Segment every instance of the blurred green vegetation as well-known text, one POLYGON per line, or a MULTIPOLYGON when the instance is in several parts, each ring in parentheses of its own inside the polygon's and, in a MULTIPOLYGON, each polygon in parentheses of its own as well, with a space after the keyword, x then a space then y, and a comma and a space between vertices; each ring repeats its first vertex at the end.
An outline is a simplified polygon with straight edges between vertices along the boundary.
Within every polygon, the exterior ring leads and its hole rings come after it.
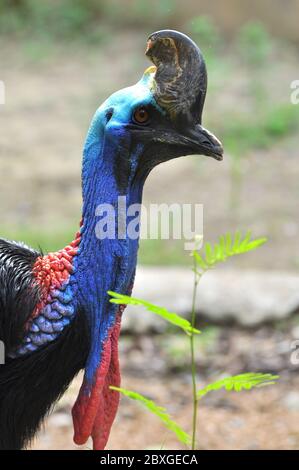
MULTIPOLYGON (((299 115, 298 108, 294 106, 288 101, 279 102, 273 93, 272 85, 266 77, 268 68, 272 66, 273 54, 278 52, 281 46, 278 39, 270 35, 263 24, 257 21, 247 22, 231 41, 229 55, 227 43, 212 19, 208 17, 199 17, 191 20, 187 26, 196 41, 203 48, 210 76, 224 73, 229 76, 232 82, 236 79, 234 75, 238 73, 238 67, 246 72, 250 78, 245 92, 247 96, 247 110, 243 107, 231 108, 222 122, 211 122, 211 127, 221 138, 225 150, 231 160, 231 186, 230 211, 237 216, 239 196, 242 186, 242 157, 257 149, 270 149, 283 139, 298 132, 299 126, 299 115), (224 65, 232 55, 233 59, 224 70, 224 65)), ((209 93, 214 93, 211 87, 209 93)))
POLYGON ((262 65, 266 59, 272 47, 272 39, 265 28, 262 23, 255 21, 245 24, 240 30, 238 37, 238 41, 241 53, 245 61, 254 67, 262 65))
POLYGON ((295 106, 288 104, 273 104, 266 107, 261 113, 244 115, 245 114, 236 115, 223 124, 223 127, 219 129, 219 133, 222 137, 226 149, 235 155, 243 155, 251 150, 270 148, 276 144, 278 140, 294 132, 298 131, 299 123, 299 113, 295 106))
MULTIPOLYGON (((269 66, 270 55, 275 45, 276 39, 270 36, 263 25, 255 21, 244 25, 234 39, 231 45, 235 61, 225 71, 230 74, 232 81, 239 65, 249 72, 250 79, 249 88, 243 91, 248 94, 249 107, 246 113, 243 108, 230 110, 230 115, 222 122, 215 122, 211 123, 216 134, 221 136, 226 150, 233 157, 237 157, 257 148, 269 148, 282 138, 298 131, 299 121, 298 109, 290 103, 278 103, 269 92, 269 83, 262 77, 269 66)), ((192 19, 187 27, 196 41, 203 48, 210 76, 216 75, 228 58, 223 56, 225 41, 215 23, 208 17, 200 17, 192 19)))
POLYGON ((106 38, 109 33, 113 35, 113 28, 117 27, 128 28, 132 26, 136 29, 150 26, 154 24, 158 27, 171 20, 171 16, 175 14, 176 8, 176 0, 150 0, 133 0, 129 2, 121 2, 117 0, 38 0, 2 0, 0 4, 0 35, 21 38, 41 37, 50 40, 72 40, 85 41, 96 44, 106 38))
MULTIPOLYGON (((170 369, 174 371, 186 371, 186 367, 188 367, 190 361, 189 354, 189 346, 188 341, 186 344, 186 339, 184 333, 178 332, 171 325, 168 329, 169 335, 161 335, 161 339, 159 339, 159 345, 170 369)), ((220 336, 220 327, 212 325, 208 326, 205 326, 200 336, 195 336, 194 338, 196 355, 196 360, 200 363, 202 357, 207 357, 215 348, 220 336)))
POLYGON ((1 237, 11 240, 17 241, 21 241, 34 248, 45 252, 56 251, 67 245, 70 241, 74 239, 77 227, 63 226, 60 225, 59 228, 54 228, 52 229, 40 227, 32 227, 17 225, 10 225, 8 226, 1 226, 1 237))
POLYGON ((216 55, 219 50, 221 42, 221 35, 217 27, 210 17, 206 16, 200 16, 192 19, 189 22, 186 26, 187 30, 189 31, 193 38, 200 46, 205 52, 205 56, 207 61, 212 60, 212 57, 216 55))
MULTIPOLYGON (((248 93, 252 105, 246 114, 242 108, 238 114, 233 108, 223 122, 211 122, 211 126, 222 138, 227 152, 235 159, 254 148, 270 148, 276 141, 293 132, 298 128, 299 114, 296 108, 290 104, 278 104, 268 94, 267 85, 261 76, 269 64, 269 59, 275 40, 267 31, 262 23, 255 21, 245 24, 231 41, 230 48, 233 52, 235 63, 227 67, 228 57, 227 51, 228 42, 213 19, 207 16, 198 16, 189 20, 183 29, 193 37, 203 50, 207 63, 210 76, 216 77, 222 73, 231 74, 232 80, 238 66, 246 67, 251 78, 248 93)), ((171 27, 176 22, 177 0, 151 0, 135 0, 123 2, 116 0, 44 0, 2 0, 0 4, 0 35, 15 38, 27 38, 27 53, 39 56, 38 45, 34 38, 39 36, 47 40, 77 39, 81 41, 90 41, 96 44, 107 39, 117 24, 122 28, 171 27)), ((209 91, 209 95, 213 94, 213 82, 209 91)))

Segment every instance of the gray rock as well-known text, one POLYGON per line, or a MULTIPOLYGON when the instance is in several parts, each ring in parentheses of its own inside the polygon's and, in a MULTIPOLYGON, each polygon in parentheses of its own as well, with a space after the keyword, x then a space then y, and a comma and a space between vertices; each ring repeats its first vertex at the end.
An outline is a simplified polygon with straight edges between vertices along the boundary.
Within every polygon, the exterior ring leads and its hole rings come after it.
POLYGON ((293 411, 299 411, 299 392, 293 391, 291 391, 284 397, 283 402, 284 405, 288 410, 293 411))
MULTIPOLYGON (((287 318, 299 308, 299 276, 291 273, 279 272, 248 271, 219 269, 205 274, 199 284, 196 310, 214 322, 225 322, 231 319, 242 326, 255 326, 267 321, 273 321, 287 318)), ((193 280, 192 271, 185 268, 141 267, 137 272, 133 296, 147 300, 153 303, 167 308, 181 315, 188 316, 190 312, 193 280)), ((129 307, 124 316, 123 329, 140 333, 151 330, 158 332, 164 331, 166 327, 165 322, 154 314, 146 312, 143 307, 129 307)))

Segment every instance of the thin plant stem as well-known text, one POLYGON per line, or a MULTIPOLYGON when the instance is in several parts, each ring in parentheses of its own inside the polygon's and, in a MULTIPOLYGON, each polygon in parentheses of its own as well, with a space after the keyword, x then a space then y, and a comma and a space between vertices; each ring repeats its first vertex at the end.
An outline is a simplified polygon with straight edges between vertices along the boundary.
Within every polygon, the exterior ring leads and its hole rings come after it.
MULTIPOLYGON (((192 386, 193 406, 192 432, 192 437, 191 446, 192 450, 195 450, 196 444, 197 420, 197 411, 198 405, 197 394, 196 371, 195 347, 194 342, 194 333, 191 333, 190 338, 191 363, 192 386)), ((196 262, 193 256, 194 279, 192 300, 191 323, 192 328, 195 328, 196 314, 196 305, 197 289, 200 278, 199 274, 196 271, 196 262)))

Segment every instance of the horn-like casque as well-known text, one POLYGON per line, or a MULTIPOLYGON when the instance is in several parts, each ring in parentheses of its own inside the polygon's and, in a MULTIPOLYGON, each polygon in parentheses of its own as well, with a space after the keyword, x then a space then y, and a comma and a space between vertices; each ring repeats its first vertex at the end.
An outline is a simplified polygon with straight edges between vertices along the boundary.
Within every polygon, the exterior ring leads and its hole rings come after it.
POLYGON ((195 123, 201 124, 202 114, 207 88, 207 72, 203 56, 197 45, 187 36, 179 32, 171 30, 164 30, 153 33, 149 36, 147 44, 146 54, 156 67, 156 71, 154 79, 154 95, 157 102, 169 115, 172 121, 179 125, 182 119, 192 120, 195 123))

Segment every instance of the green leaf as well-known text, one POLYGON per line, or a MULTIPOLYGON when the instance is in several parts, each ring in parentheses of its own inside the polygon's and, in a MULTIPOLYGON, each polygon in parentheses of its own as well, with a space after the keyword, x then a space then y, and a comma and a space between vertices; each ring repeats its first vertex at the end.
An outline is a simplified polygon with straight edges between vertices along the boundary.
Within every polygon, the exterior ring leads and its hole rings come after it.
POLYGON ((214 261, 213 252, 211 245, 208 241, 204 246, 205 250, 205 252, 206 260, 208 265, 213 264, 214 261))
POLYGON ((212 246, 209 242, 205 243, 203 247, 203 251, 204 255, 200 255, 197 250, 194 250, 192 254, 197 265, 200 271, 198 274, 202 274, 220 262, 224 262, 230 257, 246 253, 250 251, 254 250, 265 243, 268 239, 264 238, 251 240, 251 233, 247 232, 244 238, 241 237, 241 233, 237 231, 234 236, 229 233, 219 237, 219 241, 212 246))
POLYGON ((210 384, 197 392, 197 398, 200 399, 208 393, 215 390, 224 389, 228 391, 234 391, 238 392, 244 390, 249 390, 255 387, 259 387, 274 384, 279 377, 278 375, 267 374, 261 373, 245 373, 240 375, 232 376, 228 377, 210 384))
POLYGON ((241 237, 241 233, 240 231, 236 231, 233 244, 233 252, 237 252, 238 249, 240 245, 241 237))
POLYGON ((226 246, 225 247, 227 256, 231 256, 231 255, 233 252, 231 247, 232 245, 232 238, 230 233, 227 233, 225 237, 226 242, 226 246))
POLYGON ((182 429, 175 421, 171 419, 170 415, 166 412, 165 408, 159 406, 153 401, 149 399, 138 393, 121 388, 110 386, 109 388, 116 391, 129 398, 137 401, 148 409, 151 413, 155 415, 162 421, 166 428, 173 432, 178 437, 179 441, 188 446, 191 444, 191 436, 182 429))
POLYGON ((114 298, 110 299, 110 303, 129 305, 139 305, 144 307, 151 312, 163 318, 170 323, 184 330, 188 335, 193 334, 200 334, 200 331, 192 327, 189 321, 173 312, 169 312, 166 308, 160 307, 143 300, 125 295, 120 294, 112 291, 108 291, 108 294, 114 298))
POLYGON ((208 267, 206 263, 204 261, 200 255, 196 250, 195 252, 194 250, 193 255, 196 260, 197 265, 203 270, 209 269, 208 268, 208 267))

